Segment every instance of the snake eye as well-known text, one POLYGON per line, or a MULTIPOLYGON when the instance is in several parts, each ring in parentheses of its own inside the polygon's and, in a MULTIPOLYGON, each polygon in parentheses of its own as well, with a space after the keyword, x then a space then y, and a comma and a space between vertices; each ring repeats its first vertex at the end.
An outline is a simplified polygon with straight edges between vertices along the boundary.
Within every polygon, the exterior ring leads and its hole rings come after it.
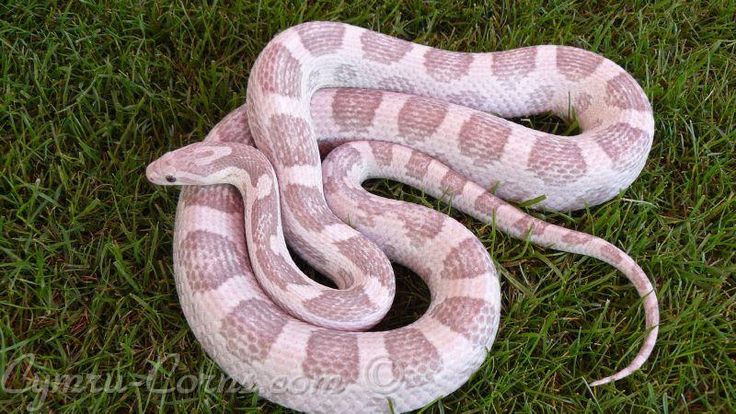
POLYGON ((170 183, 172 183, 176 182, 176 178, 175 177, 171 175, 168 175, 164 178, 170 183))

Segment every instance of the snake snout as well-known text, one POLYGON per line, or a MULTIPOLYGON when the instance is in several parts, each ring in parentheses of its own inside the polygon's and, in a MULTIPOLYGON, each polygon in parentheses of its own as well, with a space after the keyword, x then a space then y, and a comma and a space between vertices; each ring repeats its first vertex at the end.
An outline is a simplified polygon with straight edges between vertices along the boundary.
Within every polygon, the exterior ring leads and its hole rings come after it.
POLYGON ((170 185, 176 183, 175 172, 173 167, 168 160, 167 153, 165 155, 149 164, 146 169, 146 177, 151 183, 159 185, 170 185))
POLYGON ((147 166, 146 171, 146 176, 149 181, 150 182, 154 184, 160 184, 158 179, 159 175, 156 161, 154 161, 147 166))

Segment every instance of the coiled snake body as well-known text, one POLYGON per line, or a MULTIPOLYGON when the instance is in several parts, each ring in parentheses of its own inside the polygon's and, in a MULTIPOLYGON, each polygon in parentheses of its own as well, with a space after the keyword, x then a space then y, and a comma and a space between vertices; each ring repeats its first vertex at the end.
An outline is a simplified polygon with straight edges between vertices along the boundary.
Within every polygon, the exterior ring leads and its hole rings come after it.
POLYGON ((627 254, 602 239, 539 221, 505 202, 545 195, 539 207, 552 210, 572 210, 606 201, 628 186, 642 170, 654 135, 650 103, 634 79, 616 64, 598 55, 566 46, 537 46, 502 52, 473 54, 438 50, 341 23, 313 22, 293 27, 277 35, 260 54, 249 76, 247 103, 227 116, 200 142, 169 153, 147 167, 147 176, 153 183, 184 185, 177 212, 173 253, 177 288, 185 316, 204 349, 230 376, 278 404, 308 412, 401 412, 418 408, 459 388, 483 362, 497 332, 500 313, 499 281, 489 254, 475 236, 453 219, 424 207, 371 195, 359 185, 371 177, 389 178, 414 186, 509 234, 551 248, 595 257, 617 268, 633 283, 643 300, 648 334, 638 354, 626 368, 591 385, 603 384, 627 376, 642 365, 653 349, 658 329, 658 303, 647 276, 627 254), (424 278, 433 299, 425 315, 411 325, 384 332, 363 332, 387 314, 396 288, 389 260, 405 265, 424 278), (573 109, 583 133, 571 139, 524 128, 503 118, 551 112, 567 118, 573 109), (332 279, 339 289, 322 286, 303 275, 288 254, 285 241, 315 268, 332 279), (337 147, 321 162, 318 142, 325 149, 337 147))

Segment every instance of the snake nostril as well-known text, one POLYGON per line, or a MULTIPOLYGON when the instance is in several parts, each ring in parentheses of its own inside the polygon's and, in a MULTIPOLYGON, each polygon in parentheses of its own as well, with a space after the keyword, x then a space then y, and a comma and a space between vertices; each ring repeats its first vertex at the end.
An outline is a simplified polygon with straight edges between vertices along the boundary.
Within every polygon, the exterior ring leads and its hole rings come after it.
POLYGON ((171 175, 167 175, 165 178, 168 182, 172 183, 176 182, 176 178, 175 177, 171 175))

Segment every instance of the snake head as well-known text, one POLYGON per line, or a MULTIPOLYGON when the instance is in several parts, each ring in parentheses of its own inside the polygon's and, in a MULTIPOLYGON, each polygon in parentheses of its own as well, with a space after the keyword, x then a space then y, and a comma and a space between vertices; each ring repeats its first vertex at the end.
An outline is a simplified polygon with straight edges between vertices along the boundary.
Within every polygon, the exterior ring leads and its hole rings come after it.
POLYGON ((222 183, 226 181, 219 173, 222 169, 222 160, 231 154, 232 148, 225 144, 195 143, 167 153, 148 165, 146 169, 146 176, 151 183, 159 185, 205 185, 222 183))

